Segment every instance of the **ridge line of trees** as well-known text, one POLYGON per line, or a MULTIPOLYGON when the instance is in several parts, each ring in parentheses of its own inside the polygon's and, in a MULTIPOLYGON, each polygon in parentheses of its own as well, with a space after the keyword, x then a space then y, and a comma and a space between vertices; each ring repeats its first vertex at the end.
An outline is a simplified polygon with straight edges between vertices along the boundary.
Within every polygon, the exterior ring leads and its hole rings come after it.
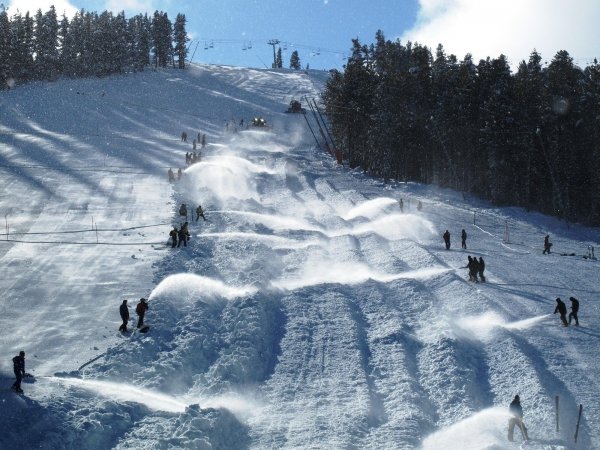
POLYGON ((446 55, 441 43, 433 55, 427 47, 409 42, 405 45, 385 39, 382 31, 377 31, 375 43, 368 46, 353 39, 352 54, 342 71, 333 70, 322 96, 336 143, 349 165, 386 180, 410 181, 435 184, 470 193, 499 205, 513 205, 592 225, 600 225, 600 66, 597 61, 583 69, 576 66, 567 51, 559 51, 547 66, 543 68, 541 56, 534 50, 527 61, 522 61, 513 75, 506 56, 474 62, 468 53, 461 62, 453 55, 446 55))
POLYGON ((79 10, 70 21, 65 14, 59 21, 55 9, 53 5, 45 14, 39 9, 33 18, 28 12, 23 15, 18 11, 9 18, 6 10, 0 11, 0 89, 6 89, 12 86, 36 80, 53 80, 62 75, 71 77, 104 76, 117 73, 143 71, 147 66, 166 67, 169 62, 184 70, 187 53, 186 44, 189 40, 185 29, 186 21, 185 15, 177 14, 174 26, 165 12, 155 11, 151 19, 147 14, 139 14, 127 20, 123 11, 116 15, 107 11, 100 13, 79 10))

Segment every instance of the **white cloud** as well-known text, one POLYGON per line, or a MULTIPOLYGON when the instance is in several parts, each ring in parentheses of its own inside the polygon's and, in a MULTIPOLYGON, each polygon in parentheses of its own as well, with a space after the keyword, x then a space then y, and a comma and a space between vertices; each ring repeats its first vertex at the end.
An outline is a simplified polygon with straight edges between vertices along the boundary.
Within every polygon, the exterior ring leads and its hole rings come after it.
POLYGON ((40 9, 44 14, 49 10, 52 5, 54 5, 58 18, 60 19, 64 13, 68 18, 72 18, 74 15, 80 8, 73 5, 67 0, 13 0, 8 3, 8 12, 9 18, 19 10, 23 15, 29 10, 31 17, 40 9))
POLYGON ((460 61, 468 52, 472 54, 475 62, 488 57, 494 58, 504 53, 514 68, 522 60, 528 60, 530 54, 535 48, 545 61, 551 61, 558 50, 567 50, 579 66, 588 65, 595 57, 600 57, 600 48, 597 29, 600 18, 600 3, 596 0, 505 0, 501 2, 496 0, 419 0, 420 8, 416 24, 400 38, 402 42, 411 41, 426 45, 434 50, 440 42, 448 54, 455 54, 460 61))

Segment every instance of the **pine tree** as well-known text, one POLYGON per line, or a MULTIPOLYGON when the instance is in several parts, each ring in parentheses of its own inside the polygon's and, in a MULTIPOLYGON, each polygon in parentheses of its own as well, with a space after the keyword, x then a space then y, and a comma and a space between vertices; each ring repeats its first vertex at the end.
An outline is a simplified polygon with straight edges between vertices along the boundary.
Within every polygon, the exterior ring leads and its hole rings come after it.
POLYGON ((167 13, 155 11, 152 23, 151 31, 154 54, 154 61, 155 67, 166 67, 172 52, 172 25, 168 18, 167 13))
POLYGON ((187 42, 189 41, 185 27, 186 23, 185 15, 181 14, 178 14, 175 21, 174 30, 175 50, 178 60, 178 65, 179 69, 185 69, 185 59, 187 56, 187 42))
POLYGON ((11 59, 11 32, 10 25, 6 11, 2 10, 0 13, 0 89, 5 89, 10 87, 9 80, 13 79, 13 69, 10 63, 11 59))
POLYGON ((297 50, 294 50, 291 55, 290 60, 290 69, 296 70, 300 70, 301 68, 301 64, 298 52, 297 50))
POLYGON ((279 47, 276 54, 276 66, 277 68, 281 68, 283 67, 282 58, 282 51, 281 47, 279 47))

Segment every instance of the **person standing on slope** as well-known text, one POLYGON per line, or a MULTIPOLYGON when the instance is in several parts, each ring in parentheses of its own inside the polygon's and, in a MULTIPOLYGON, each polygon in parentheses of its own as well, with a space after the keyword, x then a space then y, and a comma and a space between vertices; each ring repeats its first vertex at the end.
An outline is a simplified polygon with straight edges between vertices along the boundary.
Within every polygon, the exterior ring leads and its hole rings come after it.
POLYGON ((139 328, 143 327, 145 314, 148 308, 147 300, 145 298, 141 298, 139 302, 136 306, 136 313, 138 316, 137 328, 139 328))
POLYGON ((479 258, 478 271, 479 277, 481 282, 485 282, 486 280, 484 274, 485 267, 485 263, 482 257, 479 258))
POLYGON ((19 355, 13 357, 13 367, 16 379, 11 388, 18 393, 22 393, 21 384, 22 380, 25 376, 25 351, 20 351, 19 355))
POLYGON ((187 248, 187 241, 189 240, 190 234, 188 228, 188 222, 185 222, 181 227, 178 233, 179 243, 178 241, 177 247, 180 247, 181 243, 183 243, 185 248, 186 246, 187 248))
POLYGON ((514 399, 512 401, 509 406, 509 411, 512 416, 509 420, 508 431, 508 440, 512 442, 515 439, 513 438, 515 425, 520 429, 524 440, 528 440, 528 434, 527 429, 523 422, 523 412, 521 404, 519 395, 515 395, 514 399))
POLYGON ((466 241, 467 237, 467 234, 465 230, 466 229, 462 229, 461 235, 461 239, 462 249, 467 249, 466 241))
POLYGON ((554 311, 555 315, 558 311, 560 314, 560 318, 563 324, 563 326, 568 326, 568 323, 566 317, 566 312, 567 312, 565 303, 559 298, 556 298, 556 307, 554 311))
POLYGON ((196 214, 197 214, 196 218, 196 222, 198 221, 201 216, 204 220, 205 221, 207 220, 205 216, 204 217, 204 212, 201 206, 202 205, 198 205, 198 206, 196 209, 196 214))
POLYGON ((575 321, 575 326, 579 326, 578 318, 579 302, 576 298, 572 297, 570 297, 571 305, 571 312, 569 315, 569 323, 570 325, 573 318, 575 321))
POLYGON ((121 318, 123 322, 119 329, 119 331, 123 332, 127 332, 127 325, 130 317, 127 303, 127 299, 124 299, 122 303, 119 308, 119 311, 121 318))
POLYGON ((446 249, 449 250, 450 248, 450 234, 448 230, 447 229, 443 235, 443 238, 445 243, 446 249))
POLYGON ((544 239, 544 249, 543 254, 550 254, 550 250, 552 245, 553 244, 549 242, 549 235, 546 235, 544 239))
POLYGON ((178 231, 176 227, 175 227, 170 231, 169 235, 172 240, 172 248, 174 248, 177 246, 178 242, 178 231))

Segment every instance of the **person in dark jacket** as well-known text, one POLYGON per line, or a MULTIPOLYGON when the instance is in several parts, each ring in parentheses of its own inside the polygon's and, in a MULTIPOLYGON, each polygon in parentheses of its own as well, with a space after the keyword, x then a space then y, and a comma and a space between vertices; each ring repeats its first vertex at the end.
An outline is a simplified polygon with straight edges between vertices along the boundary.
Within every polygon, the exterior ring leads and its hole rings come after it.
POLYGON ((175 227, 170 231, 169 235, 172 240, 172 248, 174 248, 177 246, 178 242, 178 231, 176 227, 175 227))
POLYGON ((467 265, 462 268, 468 268, 469 277, 469 281, 471 281, 478 282, 477 278, 478 264, 476 258, 477 257, 471 257, 469 254, 468 258, 468 262, 467 265))
POLYGON ((123 322, 119 329, 119 331, 125 332, 129 331, 127 329, 127 325, 130 317, 127 303, 127 299, 124 299, 122 303, 119 308, 119 312, 122 320, 123 322))
POLYGON ((139 302, 136 306, 136 313, 138 316, 137 328, 139 328, 143 327, 145 314, 148 308, 147 300, 145 298, 141 298, 139 302))
POLYGON ((560 314, 560 318, 564 326, 568 326, 568 323, 566 317, 566 312, 567 312, 565 303, 559 298, 556 298, 556 307, 554 311, 555 315, 558 311, 560 314))
POLYGON ((447 229, 443 235, 443 237, 445 244, 447 250, 450 249, 450 234, 448 230, 447 229))
POLYGON ((179 210, 179 215, 181 216, 185 216, 187 219, 187 205, 184 203, 182 203, 179 210))
POLYGON ((204 219, 205 222, 207 220, 205 216, 204 217, 204 212, 201 206, 202 205, 198 205, 198 206, 196 209, 196 215, 197 213, 196 221, 198 221, 200 216, 201 217, 204 219))
POLYGON ((550 254, 550 250, 552 246, 552 243, 549 242, 549 235, 546 235, 544 239, 544 249, 543 254, 547 254, 546 253, 550 254))
POLYGON ((25 377, 25 351, 20 351, 19 355, 13 357, 13 367, 16 379, 12 386, 12 389, 19 393, 22 393, 21 384, 23 377, 25 377))
POLYGON ((579 302, 576 298, 572 297, 570 297, 571 305, 571 312, 569 315, 569 323, 570 325, 573 318, 575 321, 575 326, 579 326, 578 318, 579 302))
POLYGON ((484 274, 485 267, 485 263, 482 257, 479 258, 478 270, 479 278, 481 282, 485 282, 486 280, 484 274))
POLYGON ((523 412, 521 404, 519 395, 515 395, 514 399, 512 401, 509 406, 509 411, 512 416, 509 420, 508 431, 508 440, 512 442, 514 439, 514 431, 515 425, 520 429, 524 440, 529 440, 528 436, 527 429, 523 422, 523 412))
POLYGON ((176 247, 179 247, 183 241, 184 247, 187 247, 187 241, 189 240, 190 234, 188 230, 188 222, 185 222, 181 227, 178 233, 179 242, 176 247))
POLYGON ((461 236, 461 241, 462 249, 467 249, 466 241, 467 237, 467 233, 466 233, 465 229, 462 229, 461 236))

